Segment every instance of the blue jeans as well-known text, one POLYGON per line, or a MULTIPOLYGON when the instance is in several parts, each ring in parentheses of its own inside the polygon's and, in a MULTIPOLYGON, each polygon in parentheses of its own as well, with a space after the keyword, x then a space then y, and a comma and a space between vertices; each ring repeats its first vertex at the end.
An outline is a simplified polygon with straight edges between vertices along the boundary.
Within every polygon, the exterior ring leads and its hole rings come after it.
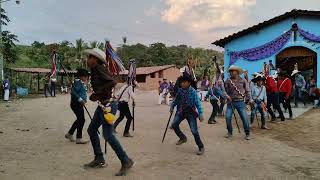
MULTIPOLYGON (((93 119, 90 124, 88 128, 88 132, 91 141, 95 156, 95 159, 103 159, 103 155, 100 144, 100 140, 98 134, 98 130, 101 125, 103 130, 103 135, 105 139, 110 145, 115 152, 120 161, 123 163, 128 161, 128 157, 126 153, 123 149, 120 143, 114 135, 113 132, 113 125, 108 124, 105 120, 103 110, 99 107, 97 107, 93 119)), ((111 106, 112 112, 112 114, 116 114, 117 108, 117 103, 113 102, 111 106)))
POLYGON ((204 147, 203 143, 202 142, 198 131, 197 120, 192 114, 181 115, 181 114, 177 112, 175 116, 174 120, 172 124, 172 128, 173 128, 177 136, 181 139, 186 139, 186 137, 181 130, 179 126, 181 122, 185 119, 187 119, 189 126, 194 137, 195 141, 199 148, 199 149, 204 147))
POLYGON ((243 101, 239 101, 235 102, 236 101, 227 104, 226 117, 226 121, 228 133, 231 134, 233 133, 233 129, 232 124, 233 113, 236 113, 232 110, 236 109, 239 114, 243 124, 244 130, 246 135, 249 135, 250 133, 250 128, 248 120, 248 116, 246 112, 245 107, 246 106, 244 102, 243 101))
POLYGON ((304 100, 302 88, 298 87, 295 87, 295 103, 296 107, 298 104, 298 100, 300 100, 302 103, 303 101, 304 106, 306 104, 305 100, 304 100))
MULTIPOLYGON (((258 110, 261 115, 261 123, 262 121, 261 127, 264 127, 265 125, 265 114, 262 107, 262 101, 257 101, 254 107, 252 108, 251 113, 250 123, 252 124, 253 123, 255 118, 257 117, 256 114, 258 110)), ((258 122, 258 119, 257 120, 258 122)))

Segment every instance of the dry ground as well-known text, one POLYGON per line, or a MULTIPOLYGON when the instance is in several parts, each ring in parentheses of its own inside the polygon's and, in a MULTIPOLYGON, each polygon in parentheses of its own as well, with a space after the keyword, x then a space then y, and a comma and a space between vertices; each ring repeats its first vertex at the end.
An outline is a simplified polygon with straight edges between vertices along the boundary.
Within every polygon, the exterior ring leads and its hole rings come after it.
MULTIPOLYGON (((196 146, 186 122, 182 122, 182 128, 188 137, 188 142, 180 147, 174 146, 177 139, 173 131, 169 130, 165 143, 161 143, 162 134, 168 117, 168 107, 156 105, 156 93, 150 92, 143 95, 139 95, 136 111, 136 129, 134 139, 127 139, 117 135, 127 152, 136 162, 135 166, 127 177, 113 177, 114 173, 120 168, 120 164, 113 151, 108 146, 108 167, 96 170, 83 170, 82 165, 93 159, 91 145, 76 145, 65 140, 64 135, 73 122, 74 117, 68 105, 70 97, 66 95, 55 98, 26 99, 13 102, 8 105, 0 103, 0 180, 36 180, 57 179, 80 180, 109 179, 178 180, 191 180, 195 179, 204 180, 224 180, 241 179, 245 180, 268 179, 309 179, 313 180, 320 179, 320 110, 312 110, 294 121, 288 121, 284 125, 274 124, 269 125, 274 129, 268 131, 254 130, 252 141, 245 141, 242 134, 238 134, 235 128, 235 136, 231 141, 222 137, 226 134, 224 118, 218 119, 218 125, 209 125, 205 123, 199 124, 201 135, 207 151, 204 156, 195 156, 196 146)), ((208 118, 211 108, 209 104, 205 103, 205 114, 208 118)), ((88 103, 89 111, 93 114, 95 103, 88 103)), ((118 132, 123 130, 124 123, 119 127, 118 132)), ((86 127, 90 123, 87 117, 86 127)), ((84 137, 88 139, 87 132, 84 137)))

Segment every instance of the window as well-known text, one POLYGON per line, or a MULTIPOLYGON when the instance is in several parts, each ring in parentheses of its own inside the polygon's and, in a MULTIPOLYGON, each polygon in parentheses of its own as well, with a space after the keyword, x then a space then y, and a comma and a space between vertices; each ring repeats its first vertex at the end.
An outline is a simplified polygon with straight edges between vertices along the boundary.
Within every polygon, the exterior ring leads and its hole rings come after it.
POLYGON ((138 83, 145 83, 146 81, 146 76, 144 75, 137 75, 136 80, 138 83))
POLYGON ((155 78, 156 73, 152 73, 151 76, 151 78, 155 78))

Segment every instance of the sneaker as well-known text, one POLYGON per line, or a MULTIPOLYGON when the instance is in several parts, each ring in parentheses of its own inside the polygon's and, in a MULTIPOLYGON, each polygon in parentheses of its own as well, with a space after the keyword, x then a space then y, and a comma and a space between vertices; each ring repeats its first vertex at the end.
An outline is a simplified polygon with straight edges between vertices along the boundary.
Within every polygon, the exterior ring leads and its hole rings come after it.
POLYGON ((134 136, 129 133, 124 133, 123 136, 124 137, 132 138, 134 136))
POLYGON ((250 140, 251 139, 250 135, 246 135, 245 138, 245 140, 250 140))
POLYGON ((223 137, 228 138, 232 138, 232 134, 228 133, 223 137))
POLYGON ((204 154, 205 150, 205 148, 203 146, 202 149, 201 147, 197 153, 198 156, 199 154, 199 156, 204 154))
POLYGON ((218 123, 214 120, 210 120, 212 121, 208 121, 208 124, 214 124, 218 123))
POLYGON ((289 117, 289 120, 293 120, 293 116, 291 114, 289 117))
POLYGON ((185 139, 181 139, 175 144, 177 145, 181 145, 187 142, 187 138, 183 138, 185 139))
POLYGON ((115 174, 115 176, 125 176, 127 174, 128 170, 132 168, 134 164, 134 161, 133 160, 129 158, 129 160, 127 162, 123 163, 121 168, 118 173, 115 174))
POLYGON ((69 140, 70 142, 74 142, 74 140, 73 135, 72 135, 68 133, 66 135, 65 133, 65 138, 69 140))
POLYGON ((103 159, 95 159, 89 163, 84 165, 84 168, 102 168, 106 166, 105 160, 103 159))
POLYGON ((81 138, 77 138, 76 140, 76 144, 87 144, 89 142, 87 141, 86 141, 81 138))
POLYGON ((262 126, 261 129, 268 130, 269 130, 271 129, 265 126, 262 126))

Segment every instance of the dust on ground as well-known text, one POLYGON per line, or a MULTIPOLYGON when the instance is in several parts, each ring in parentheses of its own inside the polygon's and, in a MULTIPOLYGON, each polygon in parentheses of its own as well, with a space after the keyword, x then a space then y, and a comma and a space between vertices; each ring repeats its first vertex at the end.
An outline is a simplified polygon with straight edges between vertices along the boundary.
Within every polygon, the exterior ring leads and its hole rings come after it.
MULTIPOLYGON (((0 180, 27 180, 66 179, 70 180, 105 179, 112 179, 185 180, 213 180, 217 179, 222 180, 239 179, 243 180, 276 179, 308 179, 313 180, 320 179, 320 145, 319 140, 320 118, 320 110, 311 110, 296 120, 288 121, 283 124, 268 124, 273 129, 267 132, 255 128, 252 135, 253 139, 249 141, 244 141, 244 135, 238 133, 234 128, 234 137, 231 141, 222 137, 226 134, 225 122, 224 118, 219 118, 217 125, 209 125, 204 122, 198 124, 201 137, 205 145, 206 151, 203 156, 195 155, 197 148, 188 126, 185 121, 180 125, 188 138, 188 142, 181 146, 174 145, 178 139, 172 130, 168 131, 165 142, 161 143, 162 135, 169 115, 167 106, 156 106, 157 98, 156 92, 145 92, 138 95, 136 111, 134 138, 130 139, 121 136, 125 123, 119 124, 117 136, 130 157, 134 159, 136 163, 134 167, 126 177, 115 177, 114 175, 121 166, 115 154, 108 145, 107 168, 92 170, 85 170, 82 165, 92 160, 93 154, 91 145, 76 145, 65 140, 64 135, 73 122, 75 118, 69 107, 70 96, 66 95, 59 96, 55 98, 29 99, 15 101, 9 104, 0 103, 0 180)), ((209 117, 211 109, 210 103, 204 103, 205 117, 209 117)), ((93 114, 96 104, 89 102, 88 107, 89 111, 93 114)), ((84 131, 84 138, 89 139, 85 130, 89 123, 89 119, 87 115, 84 131)), ((105 142, 101 139, 102 147, 105 142)))

